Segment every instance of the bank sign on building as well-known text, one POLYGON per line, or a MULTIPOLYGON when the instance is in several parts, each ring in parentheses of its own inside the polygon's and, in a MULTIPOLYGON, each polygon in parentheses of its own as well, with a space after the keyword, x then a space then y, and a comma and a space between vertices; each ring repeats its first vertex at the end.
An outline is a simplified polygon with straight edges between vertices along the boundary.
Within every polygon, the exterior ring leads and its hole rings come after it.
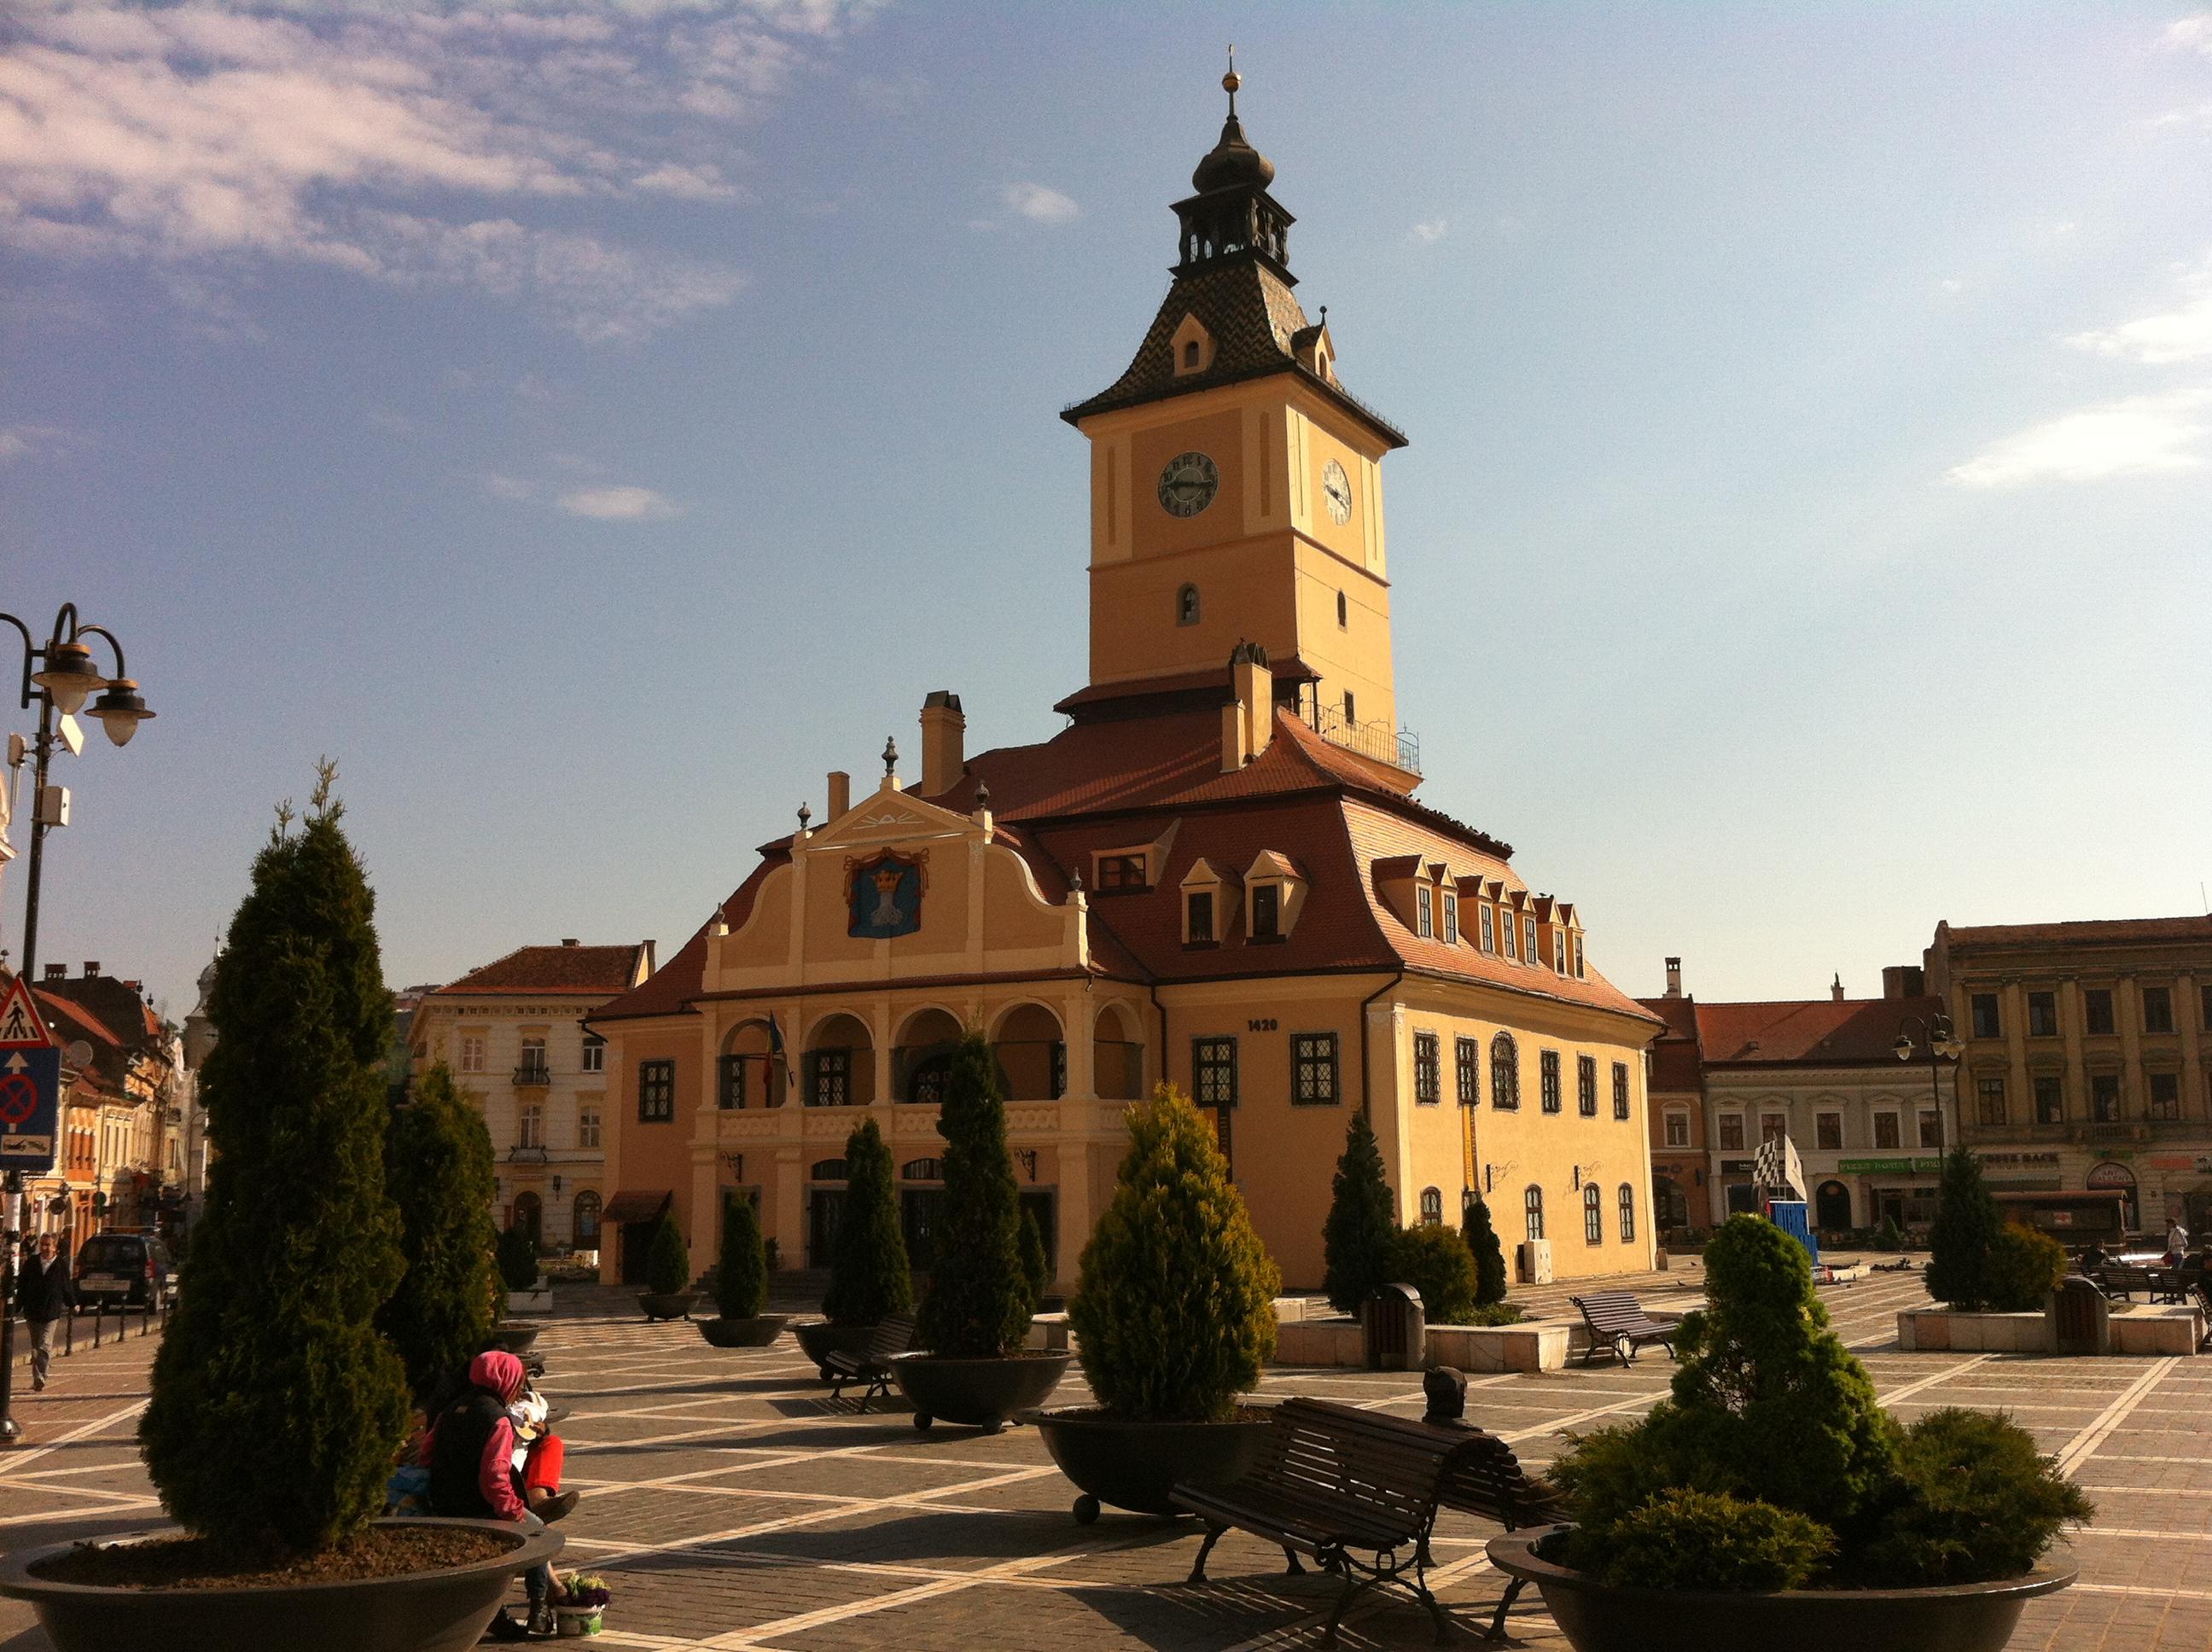
MULTIPOLYGON (((713 1257, 726 1195, 754 1197, 787 1266, 823 1265, 844 1191, 843 1141, 866 1108, 893 1145, 916 1265, 927 1267, 939 1171, 935 1118, 948 1053, 966 1027, 981 1027, 999 1054, 1017 1175, 1065 1282, 1113 1185, 1128 1104, 1172 1082, 1207 1112, 1263 1237, 1292 1285, 1317 1284, 1331 1175, 1353 1108, 1371 1115, 1402 1221, 1457 1221, 1466 1200, 1486 1198, 1510 1251, 1564 1278, 1641 1271, 1653 1260, 1643 1050, 1659 1022, 1601 975, 1577 907, 1529 888, 1505 843, 1419 800, 1420 757, 1395 701, 1381 466, 1406 438, 1342 386, 1333 338, 1294 296, 1287 213, 1233 111, 1180 203, 1174 284, 1121 376, 1062 416, 1091 442, 1090 679, 1058 703, 1068 726, 1044 743, 969 754, 959 695, 933 691, 921 711, 919 775, 829 776, 824 811, 775 842, 665 968, 591 1016, 610 1066, 606 1277, 636 1277, 652 1221, 672 1209, 701 1266, 713 1257)), ((1415 575, 1432 592, 1461 576, 1432 565, 1415 575)))

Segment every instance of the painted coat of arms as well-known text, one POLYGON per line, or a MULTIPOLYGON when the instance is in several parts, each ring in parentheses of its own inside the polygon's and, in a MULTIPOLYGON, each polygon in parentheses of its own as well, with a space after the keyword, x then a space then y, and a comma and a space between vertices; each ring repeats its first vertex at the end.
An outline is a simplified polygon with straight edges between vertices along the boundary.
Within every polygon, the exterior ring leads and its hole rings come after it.
POLYGON ((867 938, 894 938, 919 931, 925 872, 921 859, 888 852, 846 862, 849 936, 867 938))

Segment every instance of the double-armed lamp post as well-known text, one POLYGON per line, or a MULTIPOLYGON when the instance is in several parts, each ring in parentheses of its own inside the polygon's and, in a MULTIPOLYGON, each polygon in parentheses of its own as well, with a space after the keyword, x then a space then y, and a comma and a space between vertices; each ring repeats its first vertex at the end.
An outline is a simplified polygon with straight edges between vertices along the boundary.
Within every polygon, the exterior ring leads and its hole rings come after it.
POLYGON ((1911 1061, 1918 1048, 1924 1048, 1930 1066, 1931 1096, 1936 1106, 1937 1149, 1943 1151, 1947 1146, 1940 1084, 1941 1060, 1956 1060, 1965 1048, 1955 1037, 1950 1017, 1938 1010, 1928 1020, 1911 1014, 1900 1020, 1900 1030, 1892 1049, 1900 1061, 1911 1061), (1911 1035, 1905 1029, 1908 1026, 1917 1029, 1920 1036, 1918 1047, 1911 1035))
MULTIPOLYGON (((49 784, 50 760, 57 741, 66 739, 73 752, 80 745, 73 718, 91 700, 89 713, 101 722, 110 741, 118 747, 128 744, 140 723, 154 716, 128 675, 121 643, 105 627, 82 623, 74 604, 64 604, 42 646, 25 623, 11 614, 0 614, 21 636, 24 652, 20 694, 20 708, 40 711, 33 754, 32 821, 20 977, 27 986, 35 981, 43 845, 49 828, 67 823, 66 790, 49 784), (100 671, 89 638, 102 639, 114 656, 114 676, 100 671)), ((12 1417, 14 1294, 16 1255, 21 1234, 22 1171, 11 1163, 0 1193, 0 1447, 14 1444, 21 1431, 12 1417)))

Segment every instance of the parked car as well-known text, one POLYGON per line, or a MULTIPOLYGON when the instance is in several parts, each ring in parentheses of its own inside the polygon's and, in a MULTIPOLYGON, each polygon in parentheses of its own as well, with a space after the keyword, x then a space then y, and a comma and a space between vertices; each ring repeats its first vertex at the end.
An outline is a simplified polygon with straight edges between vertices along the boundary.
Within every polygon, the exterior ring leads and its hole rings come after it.
POLYGON ((76 1263, 76 1284, 80 1300, 90 1306, 145 1306, 150 1300, 161 1304, 174 1299, 174 1261, 161 1238, 149 1234, 105 1232, 88 1237, 78 1249, 76 1263))

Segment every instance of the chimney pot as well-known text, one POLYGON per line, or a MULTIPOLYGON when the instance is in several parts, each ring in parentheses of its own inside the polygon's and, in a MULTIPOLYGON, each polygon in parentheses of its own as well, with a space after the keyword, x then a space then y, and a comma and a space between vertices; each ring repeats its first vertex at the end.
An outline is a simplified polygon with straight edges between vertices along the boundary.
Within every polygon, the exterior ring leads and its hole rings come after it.
POLYGON ((959 695, 949 689, 928 692, 920 718, 923 745, 921 790, 924 796, 939 797, 956 787, 964 773, 964 716, 959 695))
POLYGON ((561 945, 565 948, 571 948, 579 946, 580 941, 575 938, 563 938, 561 941, 561 945))
POLYGON ((84 961, 82 967, 82 975, 88 979, 99 976, 100 973, 100 965, 98 960, 84 961))
POLYGON ((1669 998, 1679 998, 1682 995, 1681 987, 1681 958, 1677 956, 1666 957, 1665 962, 1667 984, 1665 995, 1669 998))
POLYGON ((66 963, 49 963, 44 967, 44 975, 46 980, 52 981, 65 979, 67 973, 66 963))
POLYGON ((851 780, 848 771, 830 771, 827 776, 827 819, 835 820, 842 817, 850 809, 851 780))
POLYGON ((1843 1002, 1845 995, 1844 987, 1840 981, 1839 971, 1834 975, 1832 983, 1832 1001, 1843 1002))

